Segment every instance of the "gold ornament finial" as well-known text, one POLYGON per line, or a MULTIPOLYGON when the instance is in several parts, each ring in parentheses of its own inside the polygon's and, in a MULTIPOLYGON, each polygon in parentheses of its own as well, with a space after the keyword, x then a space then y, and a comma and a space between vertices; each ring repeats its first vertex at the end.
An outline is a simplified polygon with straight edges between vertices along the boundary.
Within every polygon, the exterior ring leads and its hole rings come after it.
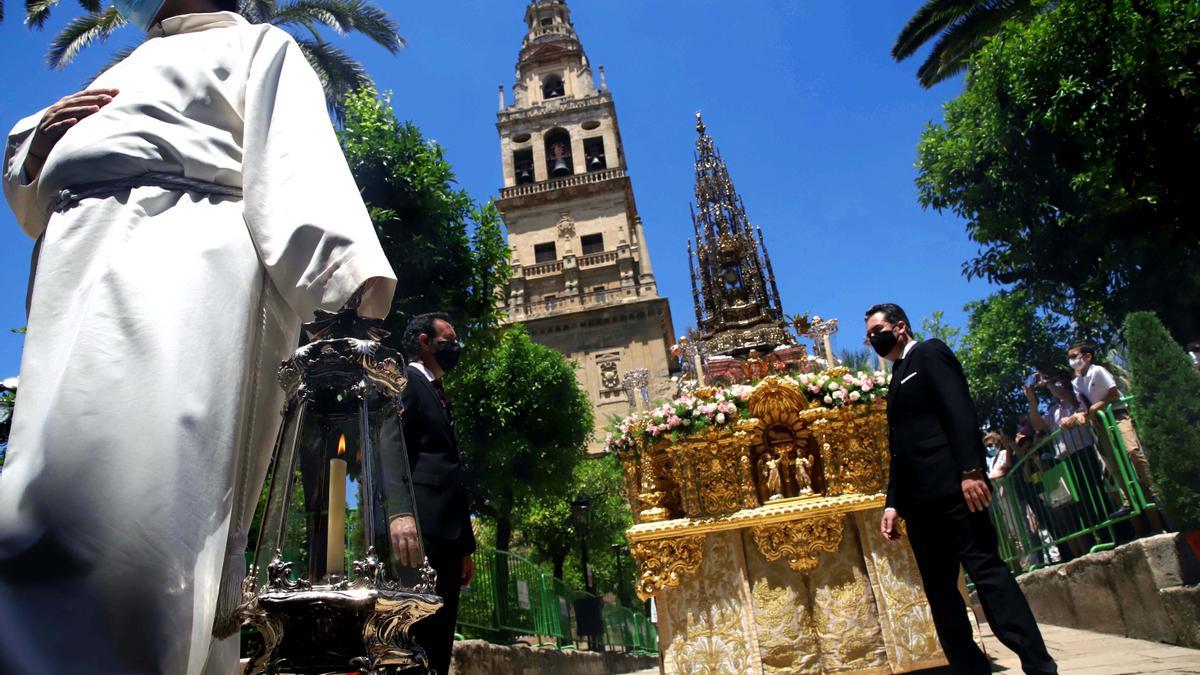
POLYGON ((699 135, 704 136, 706 128, 702 121, 702 111, 697 111, 695 114, 697 122, 696 125, 696 129, 699 135))

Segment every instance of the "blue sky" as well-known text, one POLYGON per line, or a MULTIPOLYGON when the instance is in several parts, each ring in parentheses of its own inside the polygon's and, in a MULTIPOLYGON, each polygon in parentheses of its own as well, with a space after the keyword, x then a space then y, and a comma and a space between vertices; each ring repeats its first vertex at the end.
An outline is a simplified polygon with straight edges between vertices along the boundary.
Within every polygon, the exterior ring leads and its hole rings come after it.
MULTIPOLYGON (((615 101, 639 212, 643 219, 660 291, 668 295, 678 332, 694 322, 686 264, 695 111, 703 108, 705 121, 724 156, 753 223, 764 229, 787 313, 811 312, 842 319, 839 346, 860 346, 862 309, 877 301, 900 302, 914 319, 944 309, 949 324, 963 325, 963 304, 986 296, 992 289, 980 280, 966 282, 960 264, 976 252, 958 218, 920 209, 913 184, 917 139, 926 122, 941 120, 941 104, 961 91, 959 80, 925 91, 915 83, 916 60, 896 65, 887 53, 893 38, 920 2, 836 3, 754 0, 743 3, 671 0, 570 0, 574 22, 593 66, 604 65, 615 101)), ((514 67, 523 32, 523 0, 440 0, 431 4, 381 2, 397 20, 408 45, 396 57, 359 38, 340 43, 364 62, 382 90, 391 90, 396 111, 443 145, 463 187, 481 201, 495 196, 502 182, 496 129, 497 85, 505 85, 510 101, 514 67)), ((4 96, 0 97, 0 125, 8 129, 18 119, 83 86, 113 50, 137 36, 128 26, 112 44, 90 48, 67 70, 55 73, 43 64, 50 37, 78 8, 69 0, 58 7, 45 31, 28 31, 20 20, 23 6, 10 0, 7 19, 0 27, 4 96)), ((24 299, 31 245, 6 207, 0 216, 0 378, 18 371, 22 338, 6 329, 25 324, 24 299)))

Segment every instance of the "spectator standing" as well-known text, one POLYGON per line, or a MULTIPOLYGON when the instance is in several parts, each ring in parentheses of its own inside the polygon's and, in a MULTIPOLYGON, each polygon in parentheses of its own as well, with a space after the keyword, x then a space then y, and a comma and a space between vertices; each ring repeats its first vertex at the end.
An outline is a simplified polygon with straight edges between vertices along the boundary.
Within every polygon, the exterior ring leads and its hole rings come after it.
POLYGON ((1067 353, 1070 365, 1075 374, 1072 386, 1079 405, 1076 413, 1059 424, 1064 427, 1081 426, 1091 423, 1105 457, 1110 474, 1119 487, 1122 506, 1109 516, 1115 518, 1128 514, 1132 509, 1127 486, 1122 482, 1118 461, 1119 448, 1114 448, 1096 413, 1111 404, 1118 430, 1137 481, 1146 500, 1153 501, 1154 495, 1149 465, 1127 407, 1121 400, 1122 396, 1112 375, 1106 368, 1094 363, 1097 346, 1093 343, 1085 341, 1071 345, 1067 353))
MULTIPOLYGON (((1030 406, 1030 423, 1041 433, 1059 432, 1052 437, 1053 457, 1050 464, 1063 466, 1075 488, 1072 503, 1058 506, 1055 513, 1056 536, 1060 538, 1071 534, 1081 528, 1093 526, 1104 521, 1113 507, 1104 488, 1103 469, 1095 445, 1095 438, 1090 428, 1085 425, 1062 425, 1079 409, 1079 402, 1072 387, 1070 377, 1064 372, 1047 368, 1039 370, 1032 384, 1026 385, 1024 392, 1030 406), (1039 409, 1036 387, 1043 388, 1051 398, 1044 414, 1039 409)), ((1068 543, 1073 554, 1080 555, 1086 551, 1086 540, 1077 537, 1068 543)))

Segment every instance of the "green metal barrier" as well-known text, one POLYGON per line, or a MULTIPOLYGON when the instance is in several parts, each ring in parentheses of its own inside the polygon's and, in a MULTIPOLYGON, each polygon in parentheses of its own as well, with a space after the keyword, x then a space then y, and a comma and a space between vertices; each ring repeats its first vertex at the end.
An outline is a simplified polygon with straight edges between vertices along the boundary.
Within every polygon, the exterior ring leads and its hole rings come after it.
POLYGON ((1096 438, 1096 444, 1047 462, 1039 457, 1047 449, 1053 454, 1055 440, 1065 432, 1060 429, 1042 439, 1011 465, 1004 477, 993 480, 993 503, 990 513, 997 532, 1000 555, 1014 572, 1030 571, 1053 563, 1050 549, 1079 542, 1091 552, 1114 548, 1116 539, 1115 525, 1135 518, 1157 505, 1148 501, 1139 483, 1111 405, 1097 412, 1098 425, 1092 425, 1093 438, 1102 433, 1113 449, 1111 462, 1101 454, 1100 438, 1096 438), (1128 501, 1129 511, 1115 518, 1111 515, 1123 501, 1128 501), (1107 478, 1101 466, 1101 456, 1108 467, 1107 478), (1114 494, 1125 499, 1111 499, 1114 494))
MULTIPOLYGON (((516 554, 481 547, 472 555, 477 575, 470 585, 462 590, 457 621, 459 636, 503 643, 531 640, 541 648, 575 649, 586 641, 575 632, 574 601, 590 595, 573 589, 563 581, 544 573, 532 562, 516 554)), ((604 633, 596 646, 608 650, 656 654, 658 646, 657 628, 647 617, 627 608, 606 602, 603 609, 604 633)))

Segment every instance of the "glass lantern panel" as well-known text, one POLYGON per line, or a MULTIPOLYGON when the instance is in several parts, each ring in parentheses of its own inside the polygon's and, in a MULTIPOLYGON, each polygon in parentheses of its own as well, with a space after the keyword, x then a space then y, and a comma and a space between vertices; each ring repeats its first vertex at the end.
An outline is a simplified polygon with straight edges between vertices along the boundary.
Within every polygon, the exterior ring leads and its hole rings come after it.
POLYGON ((418 531, 415 560, 398 558, 392 548, 388 525, 392 516, 415 513, 408 462, 395 402, 379 397, 365 402, 345 392, 320 394, 288 411, 273 462, 256 559, 259 583, 269 582, 268 566, 278 549, 283 562, 292 564, 290 578, 318 585, 336 585, 344 581, 355 583, 362 574, 374 574, 368 557, 373 552, 381 565, 382 580, 397 581, 409 589, 419 583, 425 558, 418 531))

